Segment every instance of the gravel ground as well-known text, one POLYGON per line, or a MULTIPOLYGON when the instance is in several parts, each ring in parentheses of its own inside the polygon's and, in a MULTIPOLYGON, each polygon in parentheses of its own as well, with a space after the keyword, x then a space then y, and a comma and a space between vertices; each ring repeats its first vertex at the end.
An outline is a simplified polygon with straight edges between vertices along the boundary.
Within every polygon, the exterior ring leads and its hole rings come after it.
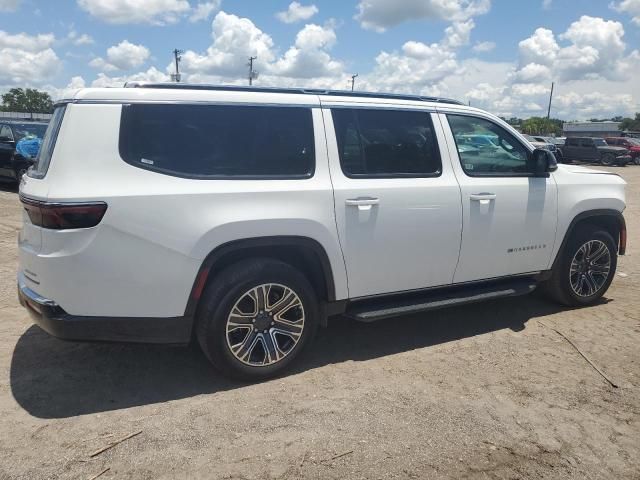
POLYGON ((640 167, 612 168, 629 182, 626 217, 629 230, 628 254, 621 258, 613 285, 600 305, 578 310, 562 309, 537 296, 514 298, 370 324, 359 324, 346 320, 332 321, 296 371, 282 378, 251 386, 225 380, 213 372, 201 354, 190 348, 66 343, 50 337, 34 326, 16 300, 15 273, 17 266, 16 238, 21 216, 16 194, 9 185, 0 188, 0 479, 89 478, 109 468, 99 479, 229 478, 238 479, 465 478, 640 479, 640 241, 640 167), (612 388, 555 329, 563 332, 620 387, 612 388), (95 457, 89 455, 125 435, 142 432, 95 457))

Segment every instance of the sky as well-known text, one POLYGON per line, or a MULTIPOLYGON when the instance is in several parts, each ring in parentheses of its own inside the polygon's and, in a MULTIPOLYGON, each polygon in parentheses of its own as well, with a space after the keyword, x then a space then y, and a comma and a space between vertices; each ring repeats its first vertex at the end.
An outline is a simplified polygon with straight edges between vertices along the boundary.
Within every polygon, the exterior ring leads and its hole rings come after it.
POLYGON ((0 93, 14 87, 32 87, 50 92, 55 99, 72 88, 122 86, 125 81, 168 81, 173 68, 172 49, 183 49, 180 67, 185 82, 248 84, 248 56, 257 56, 253 67, 259 72, 255 85, 349 89, 352 74, 359 74, 354 83, 357 90, 396 92, 451 97, 506 117, 545 116, 552 81, 555 85, 551 116, 568 120, 630 116, 640 111, 640 0, 298 0, 0 0, 0 93))

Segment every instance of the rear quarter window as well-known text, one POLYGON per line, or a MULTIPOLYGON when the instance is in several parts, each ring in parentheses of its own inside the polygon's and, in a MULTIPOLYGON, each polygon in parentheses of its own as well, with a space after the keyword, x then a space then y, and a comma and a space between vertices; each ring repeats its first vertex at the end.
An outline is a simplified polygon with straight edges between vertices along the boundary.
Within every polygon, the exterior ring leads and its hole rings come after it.
POLYGON ((308 178, 313 175, 315 167, 314 137, 311 109, 304 107, 243 106, 239 105, 196 105, 132 104, 123 106, 120 136, 120 153, 124 161, 134 166, 170 175, 189 178, 308 178))
POLYGON ((34 178, 43 178, 47 173, 51 160, 59 132, 64 116, 66 109, 66 105, 61 105, 55 108, 53 115, 48 125, 41 144, 34 166, 28 171, 28 175, 34 178))

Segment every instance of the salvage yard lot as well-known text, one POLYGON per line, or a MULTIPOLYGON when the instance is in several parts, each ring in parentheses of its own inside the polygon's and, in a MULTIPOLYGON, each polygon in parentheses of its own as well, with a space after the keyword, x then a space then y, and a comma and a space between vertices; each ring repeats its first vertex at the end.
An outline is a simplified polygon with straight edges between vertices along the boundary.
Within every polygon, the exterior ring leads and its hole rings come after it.
POLYGON ((214 373, 202 355, 190 348, 112 344, 68 343, 50 337, 33 325, 17 301, 15 279, 17 264, 16 236, 22 219, 16 192, 8 185, 0 185, 0 479, 89 478, 108 469, 100 478, 336 478, 640 478, 640 167, 609 168, 628 180, 626 217, 629 235, 628 255, 620 258, 617 275, 603 302, 595 307, 573 310, 560 308, 535 294, 367 324, 338 319, 320 333, 314 346, 295 371, 279 379, 253 385, 229 381, 214 373), (562 332, 618 386, 614 388, 555 330, 562 332), (92 453, 138 430, 142 432, 91 458, 92 453))

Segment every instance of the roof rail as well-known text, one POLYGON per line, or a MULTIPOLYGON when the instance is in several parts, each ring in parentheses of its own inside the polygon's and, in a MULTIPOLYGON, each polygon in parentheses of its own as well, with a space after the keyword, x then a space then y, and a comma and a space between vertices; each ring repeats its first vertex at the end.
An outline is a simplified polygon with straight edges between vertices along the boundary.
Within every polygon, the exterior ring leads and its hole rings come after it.
POLYGON ((124 88, 145 88, 199 90, 226 91, 256 92, 271 93, 290 93, 333 96, 346 96, 364 98, 376 98, 387 99, 420 101, 464 105, 462 102, 453 99, 418 95, 374 92, 321 89, 317 89, 270 87, 263 87, 231 85, 170 83, 126 82, 124 88))

